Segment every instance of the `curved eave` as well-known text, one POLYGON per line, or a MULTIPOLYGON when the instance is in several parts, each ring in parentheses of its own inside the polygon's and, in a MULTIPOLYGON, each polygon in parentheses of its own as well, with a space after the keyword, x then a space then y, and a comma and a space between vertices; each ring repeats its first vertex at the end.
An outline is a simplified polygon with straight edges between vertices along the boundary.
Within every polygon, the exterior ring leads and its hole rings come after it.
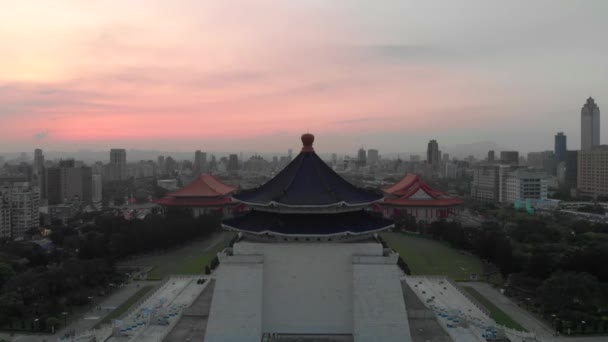
POLYGON ((178 199, 172 198, 161 198, 153 201, 153 203, 164 206, 171 207, 219 207, 231 205, 236 205, 239 203, 231 201, 229 198, 223 199, 193 199, 187 200, 183 198, 178 199))
POLYGON ((453 207, 462 205, 464 202, 461 200, 453 199, 448 200, 406 200, 402 201, 394 200, 388 200, 381 203, 381 205, 387 206, 410 207, 453 207))
POLYGON ((288 234, 276 232, 271 230, 267 230, 256 232, 238 228, 222 223, 222 227, 228 230, 236 232, 240 232, 253 235, 260 236, 273 236, 285 238, 327 238, 339 237, 348 236, 360 236, 372 234, 380 232, 394 227, 394 224, 391 224, 384 227, 378 229, 361 232, 356 232, 346 231, 338 233, 330 234, 288 234))
POLYGON ((263 203, 249 202, 241 200, 233 196, 233 200, 236 202, 242 203, 249 206, 262 208, 265 207, 274 207, 297 208, 302 208, 309 209, 320 208, 343 207, 357 208, 361 207, 365 207, 381 201, 384 199, 381 197, 376 200, 368 202, 360 203, 350 203, 343 201, 327 204, 315 204, 299 205, 289 204, 272 201, 267 203, 263 203))

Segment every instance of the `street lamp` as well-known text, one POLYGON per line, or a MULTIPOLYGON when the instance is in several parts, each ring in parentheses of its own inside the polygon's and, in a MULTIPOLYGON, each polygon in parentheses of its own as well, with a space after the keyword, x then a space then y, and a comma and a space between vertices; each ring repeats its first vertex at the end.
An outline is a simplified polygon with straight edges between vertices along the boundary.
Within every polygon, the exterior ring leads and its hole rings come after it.
POLYGON ((68 312, 62 312, 62 314, 64 318, 64 328, 67 327, 67 318, 68 312))
POLYGON ((551 316, 553 320, 554 329, 555 333, 555 336, 557 336, 558 332, 557 325, 558 319, 556 314, 552 314, 551 316))

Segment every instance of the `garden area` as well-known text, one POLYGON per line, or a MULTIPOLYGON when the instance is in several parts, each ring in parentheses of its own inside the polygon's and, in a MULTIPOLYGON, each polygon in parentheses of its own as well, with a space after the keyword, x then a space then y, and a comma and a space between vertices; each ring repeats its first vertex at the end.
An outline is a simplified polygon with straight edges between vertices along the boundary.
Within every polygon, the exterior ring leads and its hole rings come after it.
POLYGON ((112 320, 120 318, 123 314, 127 312, 130 308, 140 300, 149 292, 155 287, 150 285, 148 286, 144 286, 142 287, 121 305, 115 309, 96 325, 95 328, 97 328, 102 325, 112 322, 112 320))
POLYGON ((147 280, 160 280, 169 275, 174 274, 204 274, 206 266, 210 266, 211 262, 218 252, 225 248, 234 237, 235 234, 227 232, 222 232, 217 235, 210 245, 208 240, 197 241, 190 245, 170 253, 164 254, 150 261, 150 265, 154 266, 148 273, 147 280))
POLYGON ((416 275, 445 275, 457 281, 466 281, 470 280, 470 276, 474 274, 481 276, 483 272, 482 263, 478 258, 465 252, 452 248, 441 242, 405 233, 392 232, 382 234, 381 236, 391 248, 398 252, 408 265, 412 273, 416 275))
POLYGON ((466 287, 465 285, 464 290, 466 291, 487 309, 489 310, 490 316, 497 324, 501 325, 517 330, 522 331, 526 331, 522 326, 490 301, 475 289, 471 287, 466 287))

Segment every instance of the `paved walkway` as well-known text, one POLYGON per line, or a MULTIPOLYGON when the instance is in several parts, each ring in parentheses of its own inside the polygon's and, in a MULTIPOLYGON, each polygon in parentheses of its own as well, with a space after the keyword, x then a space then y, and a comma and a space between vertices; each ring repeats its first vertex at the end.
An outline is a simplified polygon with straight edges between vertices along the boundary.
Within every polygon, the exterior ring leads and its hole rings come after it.
POLYGON ((487 283, 475 282, 461 283, 461 286, 468 286, 474 288, 485 297, 502 310, 521 325, 527 330, 533 332, 545 342, 551 341, 568 342, 604 342, 608 341, 608 336, 573 337, 566 337, 562 336, 558 337, 553 336, 553 329, 523 308, 519 306, 510 299, 502 294, 497 290, 487 283))

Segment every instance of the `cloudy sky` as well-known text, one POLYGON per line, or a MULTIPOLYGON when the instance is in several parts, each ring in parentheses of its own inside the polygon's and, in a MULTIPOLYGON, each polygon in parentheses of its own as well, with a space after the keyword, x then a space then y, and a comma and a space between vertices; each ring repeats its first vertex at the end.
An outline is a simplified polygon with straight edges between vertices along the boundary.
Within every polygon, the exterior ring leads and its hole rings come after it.
MULTIPOLYGON (((317 135, 316 150, 344 152, 363 146, 387 152, 423 151, 429 139, 437 139, 442 146, 487 141, 524 151, 552 149, 554 133, 565 131, 571 150, 580 147, 580 109, 587 97, 592 95, 601 108, 608 108, 608 45, 606 41, 608 0, 487 1, 370 1, 366 0, 222 1, 107 0, 3 1, 0 14, 0 151, 21 151, 41 147, 48 150, 106 149, 112 147, 185 151, 200 149, 211 151, 281 151, 299 146, 299 135, 307 130, 317 135)), ((602 142, 608 142, 608 120, 602 120, 602 142)))

